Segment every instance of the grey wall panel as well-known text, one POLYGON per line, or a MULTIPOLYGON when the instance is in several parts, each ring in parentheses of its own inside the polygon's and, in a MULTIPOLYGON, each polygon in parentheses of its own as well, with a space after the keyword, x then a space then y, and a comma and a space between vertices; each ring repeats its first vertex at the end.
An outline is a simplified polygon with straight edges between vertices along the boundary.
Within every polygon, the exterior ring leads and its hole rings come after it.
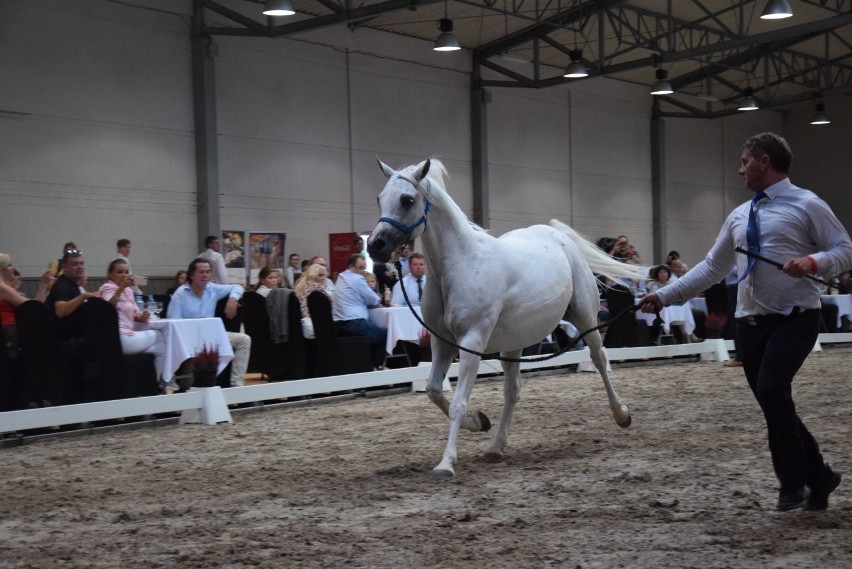
MULTIPOLYGON (((133 241, 132 265, 138 274, 171 274, 194 254, 195 199, 189 45, 187 18, 93 0, 74 2, 9 0, 0 4, 0 73, 5 78, 0 96, 0 248, 11 252, 25 276, 39 275, 49 260, 57 257, 64 242, 72 239, 85 250, 90 274, 101 276, 114 256, 116 239, 126 237, 133 241)), ((188 3, 172 3, 171 11, 186 10, 188 3)))

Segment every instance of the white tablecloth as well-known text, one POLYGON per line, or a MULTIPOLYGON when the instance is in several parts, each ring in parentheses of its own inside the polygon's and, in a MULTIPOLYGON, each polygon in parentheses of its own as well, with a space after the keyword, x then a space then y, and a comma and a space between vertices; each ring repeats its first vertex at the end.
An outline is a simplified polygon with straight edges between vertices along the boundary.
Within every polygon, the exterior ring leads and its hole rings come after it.
MULTIPOLYGON (((688 303, 678 306, 673 305, 665 307, 661 310, 660 315, 663 321, 663 329, 666 334, 670 333, 671 324, 676 323, 683 323, 685 327, 687 334, 692 334, 695 329, 695 323, 690 304, 688 303)), ((655 313, 644 313, 637 310, 635 318, 643 320, 651 327, 656 317, 655 313)))
MULTIPOLYGON (((419 342, 420 334, 423 328, 407 306, 373 308, 369 310, 369 318, 372 323, 387 330, 386 350, 388 354, 392 353, 398 341, 419 342)), ((417 314, 421 314, 419 306, 414 306, 417 314)))
POLYGON ((848 294, 842 294, 838 295, 821 295, 821 304, 832 304, 838 306, 837 327, 842 330, 842 318, 844 315, 848 317, 852 316, 852 295, 848 294))
POLYGON ((218 374, 224 369, 233 358, 234 354, 221 318, 203 318, 199 319, 163 319, 150 321, 144 324, 138 324, 138 329, 159 329, 163 335, 166 346, 166 351, 162 360, 163 369, 156 370, 166 382, 171 379, 184 361, 195 356, 205 344, 218 346, 220 358, 218 374))
POLYGON ((689 300, 688 304, 690 305, 692 309, 702 312, 706 315, 707 313, 707 309, 706 298, 702 297, 697 297, 689 300))

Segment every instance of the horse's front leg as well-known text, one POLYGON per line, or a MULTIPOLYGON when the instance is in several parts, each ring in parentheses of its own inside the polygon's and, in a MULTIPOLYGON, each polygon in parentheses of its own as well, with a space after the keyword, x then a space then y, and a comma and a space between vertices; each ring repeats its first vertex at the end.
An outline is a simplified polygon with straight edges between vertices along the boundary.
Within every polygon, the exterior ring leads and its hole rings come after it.
POLYGON ((480 357, 465 352, 460 355, 460 367, 459 378, 449 410, 450 426, 446 448, 441 462, 433 469, 433 473, 436 477, 443 478, 453 477, 454 473, 453 467, 457 457, 457 437, 461 427, 474 432, 490 430, 491 423, 485 415, 479 412, 471 416, 466 415, 468 402, 475 383, 480 361, 480 357))
MULTIPOLYGON (((509 432, 514 409, 520 397, 520 362, 511 362, 501 361, 504 372, 504 404, 500 422, 492 444, 484 456, 485 460, 492 462, 500 462, 503 458, 503 453, 508 443, 509 432)), ((504 352, 500 356, 511 358, 519 358, 523 350, 504 352)))
POLYGON ((432 360, 432 364, 429 377, 426 388, 427 397, 449 418, 449 413, 450 403, 443 393, 443 383, 453 359, 458 354, 458 350, 440 340, 433 335, 431 340, 432 360))

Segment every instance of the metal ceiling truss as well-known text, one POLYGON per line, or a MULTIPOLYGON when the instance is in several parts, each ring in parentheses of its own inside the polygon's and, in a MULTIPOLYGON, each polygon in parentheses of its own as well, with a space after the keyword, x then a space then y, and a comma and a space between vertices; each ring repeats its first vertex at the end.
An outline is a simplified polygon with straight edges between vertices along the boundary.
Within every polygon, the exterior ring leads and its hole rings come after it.
MULTIPOLYGON (((504 36, 473 48, 474 67, 491 69, 504 79, 484 78, 474 69, 475 88, 490 87, 544 88, 572 81, 552 73, 573 49, 583 49, 583 61, 592 76, 607 76, 630 80, 625 74, 642 68, 662 67, 669 71, 669 81, 677 92, 701 94, 713 83, 726 93, 725 104, 738 99, 746 87, 752 87, 762 109, 778 107, 813 98, 852 93, 852 45, 838 30, 852 23, 852 0, 798 0, 832 14, 829 18, 750 35, 745 30, 748 10, 754 11, 754 0, 733 1, 713 12, 700 0, 685 0, 704 15, 692 20, 677 19, 672 12, 672 0, 668 0, 667 13, 659 13, 633 6, 622 0, 453 0, 453 3, 478 8, 482 12, 513 18, 514 32, 507 27, 504 36), (824 36, 825 54, 821 58, 794 49, 796 45, 824 36), (500 56, 511 52, 530 54, 530 66, 504 66, 500 56), (832 58, 829 54, 832 43, 838 53, 832 58), (791 88, 799 94, 790 95, 791 88)), ((369 26, 381 15, 402 10, 410 11, 446 0, 384 0, 376 3, 326 0, 316 0, 316 15, 295 22, 277 25, 270 19, 264 24, 233 10, 216 0, 195 0, 196 9, 204 8, 223 16, 236 25, 209 25, 202 30, 205 35, 230 35, 279 37, 334 25, 369 26)), ((672 97, 655 98, 658 116, 688 116, 712 118, 737 112, 706 104, 703 109, 672 97), (680 111, 664 110, 663 103, 680 111)))

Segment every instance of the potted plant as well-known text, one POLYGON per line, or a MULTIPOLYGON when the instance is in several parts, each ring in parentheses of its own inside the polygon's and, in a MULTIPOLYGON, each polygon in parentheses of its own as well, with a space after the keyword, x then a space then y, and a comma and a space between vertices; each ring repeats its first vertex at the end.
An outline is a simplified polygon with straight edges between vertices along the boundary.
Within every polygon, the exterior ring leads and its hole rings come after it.
POLYGON ((706 315, 704 322, 705 330, 705 338, 722 338, 722 331, 728 319, 727 313, 711 312, 706 315))
POLYGON ((197 352, 192 361, 193 387, 211 387, 215 386, 219 362, 219 351, 218 346, 211 344, 210 345, 204 344, 201 350, 197 352))
POLYGON ((420 331, 419 342, 419 347, 420 361, 432 361, 431 342, 431 333, 424 328, 420 331))

